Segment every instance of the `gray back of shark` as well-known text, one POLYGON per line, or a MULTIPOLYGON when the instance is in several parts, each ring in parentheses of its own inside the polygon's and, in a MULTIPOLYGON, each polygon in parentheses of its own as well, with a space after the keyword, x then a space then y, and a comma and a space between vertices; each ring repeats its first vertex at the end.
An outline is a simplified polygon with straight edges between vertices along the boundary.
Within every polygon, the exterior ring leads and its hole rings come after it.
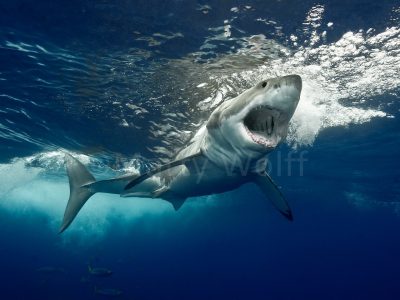
POLYGON ((160 198, 169 201, 177 211, 182 205, 186 198, 220 193, 232 190, 245 183, 252 182, 256 184, 263 193, 284 216, 289 220, 293 219, 291 211, 280 190, 265 171, 267 163, 268 154, 281 144, 286 137, 290 120, 294 113, 300 98, 302 83, 300 76, 296 75, 290 75, 262 81, 233 99, 227 100, 214 110, 205 124, 199 130, 185 148, 178 153, 173 161, 142 174, 128 175, 107 180, 96 181, 83 164, 70 155, 66 154, 66 164, 70 185, 70 195, 60 230, 61 233, 69 226, 87 200, 96 193, 109 193, 118 194, 123 197, 135 197, 160 198))

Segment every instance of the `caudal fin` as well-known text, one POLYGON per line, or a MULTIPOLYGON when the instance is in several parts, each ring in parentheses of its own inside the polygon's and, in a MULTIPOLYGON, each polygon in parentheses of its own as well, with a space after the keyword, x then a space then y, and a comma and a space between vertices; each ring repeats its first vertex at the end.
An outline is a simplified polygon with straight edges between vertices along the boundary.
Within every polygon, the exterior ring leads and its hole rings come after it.
POLYGON ((66 208, 61 226, 59 232, 60 233, 67 229, 74 219, 87 200, 95 193, 88 188, 82 186, 90 183, 95 182, 95 179, 89 172, 83 164, 69 154, 65 154, 65 159, 68 177, 69 177, 70 193, 69 199, 66 208))

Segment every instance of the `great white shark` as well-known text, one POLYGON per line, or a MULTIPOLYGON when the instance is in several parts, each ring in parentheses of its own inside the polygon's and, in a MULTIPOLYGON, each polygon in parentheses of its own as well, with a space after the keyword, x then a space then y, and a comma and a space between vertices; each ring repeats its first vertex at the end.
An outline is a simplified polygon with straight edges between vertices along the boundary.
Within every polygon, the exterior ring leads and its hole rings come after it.
POLYGON ((96 193, 107 193, 118 194, 123 197, 135 197, 160 198, 170 202, 177 211, 188 197, 193 197, 221 193, 235 189, 243 184, 251 182, 258 186, 267 199, 289 220, 293 219, 291 210, 280 190, 267 173, 266 168, 269 154, 283 142, 287 134, 289 122, 294 113, 299 101, 302 87, 302 78, 296 74, 264 80, 234 98, 225 101, 214 110, 205 124, 199 130, 185 148, 178 153, 173 161, 142 174, 126 175, 121 177, 97 181, 81 162, 69 154, 65 156, 67 173, 69 178, 70 194, 60 229, 60 233, 67 229, 88 199, 96 193))

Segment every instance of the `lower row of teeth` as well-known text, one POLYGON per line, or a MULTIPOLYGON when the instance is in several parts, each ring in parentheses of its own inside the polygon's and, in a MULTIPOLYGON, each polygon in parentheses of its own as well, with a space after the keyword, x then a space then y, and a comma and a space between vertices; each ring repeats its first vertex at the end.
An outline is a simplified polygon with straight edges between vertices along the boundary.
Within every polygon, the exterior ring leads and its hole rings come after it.
POLYGON ((268 146, 268 141, 265 139, 261 137, 258 137, 253 134, 252 133, 251 131, 246 128, 247 131, 253 140, 255 142, 259 144, 262 144, 268 146))

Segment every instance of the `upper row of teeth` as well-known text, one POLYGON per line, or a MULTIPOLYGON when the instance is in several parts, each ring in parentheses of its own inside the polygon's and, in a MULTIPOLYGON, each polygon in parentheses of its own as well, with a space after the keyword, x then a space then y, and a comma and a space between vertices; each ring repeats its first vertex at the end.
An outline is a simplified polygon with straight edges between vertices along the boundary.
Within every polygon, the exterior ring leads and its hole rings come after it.
POLYGON ((260 131, 267 132, 268 135, 271 135, 273 130, 273 124, 272 126, 273 121, 273 117, 271 116, 267 116, 265 123, 264 122, 260 123, 257 124, 255 128, 257 130, 255 131, 260 131))
POLYGON ((268 135, 272 134, 273 126, 272 127, 273 118, 272 116, 268 116, 266 122, 266 127, 268 135))

